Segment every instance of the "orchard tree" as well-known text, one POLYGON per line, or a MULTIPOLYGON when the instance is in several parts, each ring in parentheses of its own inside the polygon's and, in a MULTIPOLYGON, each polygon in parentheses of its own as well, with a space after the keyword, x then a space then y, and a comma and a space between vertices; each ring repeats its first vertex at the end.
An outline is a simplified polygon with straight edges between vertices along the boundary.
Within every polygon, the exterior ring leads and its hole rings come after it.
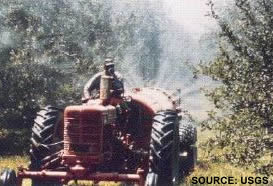
POLYGON ((219 39, 219 54, 216 59, 208 64, 200 64, 202 73, 221 83, 218 87, 212 90, 207 90, 206 94, 215 105, 215 109, 209 113, 209 119, 203 123, 203 128, 216 131, 217 135, 209 140, 207 144, 211 151, 219 146, 222 150, 223 159, 231 162, 237 165, 253 166, 257 172, 269 175, 273 170, 273 161, 271 157, 273 156, 273 137, 271 130, 273 127, 273 9, 273 0, 233 0, 234 4, 226 11, 224 15, 218 13, 212 1, 208 2, 211 8, 211 16, 216 19, 220 28, 219 39))

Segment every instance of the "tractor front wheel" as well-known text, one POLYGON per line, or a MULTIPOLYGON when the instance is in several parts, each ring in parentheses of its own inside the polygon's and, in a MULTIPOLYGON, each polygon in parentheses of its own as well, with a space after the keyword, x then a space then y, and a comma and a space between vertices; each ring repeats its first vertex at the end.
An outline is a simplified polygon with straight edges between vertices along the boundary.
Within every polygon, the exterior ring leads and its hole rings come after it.
POLYGON ((0 174, 0 186, 16 186, 16 174, 14 170, 7 168, 3 170, 0 174))

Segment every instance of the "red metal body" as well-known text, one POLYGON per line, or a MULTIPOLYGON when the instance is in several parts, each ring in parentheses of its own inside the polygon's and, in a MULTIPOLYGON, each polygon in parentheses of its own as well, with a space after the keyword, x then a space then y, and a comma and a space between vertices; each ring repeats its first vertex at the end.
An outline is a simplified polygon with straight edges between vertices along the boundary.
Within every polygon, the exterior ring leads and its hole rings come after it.
POLYGON ((103 149, 103 129, 105 125, 109 125, 114 124, 116 117, 116 110, 114 106, 110 105, 105 106, 101 105, 81 105, 79 106, 70 106, 65 109, 64 116, 64 146, 63 163, 67 165, 75 165, 77 161, 83 165, 87 165, 98 164, 102 162, 104 158, 103 149))
POLYGON ((119 157, 111 157, 107 151, 111 152, 112 149, 105 148, 105 140, 108 137, 104 130, 108 128, 120 139, 124 148, 128 150, 143 151, 149 152, 149 145, 151 133, 152 119, 155 113, 161 110, 176 110, 177 106, 175 101, 171 95, 161 89, 147 88, 137 88, 130 91, 127 91, 123 98, 112 98, 108 100, 90 100, 87 104, 67 107, 64 112, 64 120, 60 128, 64 131, 63 134, 64 147, 62 155, 62 160, 61 164, 68 168, 66 170, 58 171, 53 170, 31 171, 23 168, 19 168, 18 175, 18 185, 21 185, 23 178, 30 178, 59 181, 65 184, 72 180, 110 181, 116 181, 135 182, 142 186, 144 186, 145 179, 148 169, 148 157, 142 158, 141 162, 134 170, 130 170, 125 166, 121 172, 98 172, 96 167, 110 159, 119 157), (116 106, 124 102, 124 98, 130 101, 134 106, 124 123, 117 125, 116 120, 117 119, 116 106), (127 130, 123 130, 123 128, 130 130, 129 126, 135 127, 136 129, 141 127, 141 135, 130 134, 127 130))

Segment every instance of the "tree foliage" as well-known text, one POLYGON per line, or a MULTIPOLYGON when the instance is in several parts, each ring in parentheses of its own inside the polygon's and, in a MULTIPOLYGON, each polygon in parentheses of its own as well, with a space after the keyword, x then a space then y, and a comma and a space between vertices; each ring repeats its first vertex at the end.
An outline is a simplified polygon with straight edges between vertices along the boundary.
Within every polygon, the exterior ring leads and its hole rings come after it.
POLYGON ((202 73, 209 76, 213 79, 220 82, 219 86, 212 90, 207 90, 206 94, 214 104, 216 109, 209 113, 209 119, 203 123, 203 128, 216 131, 218 135, 207 142, 211 150, 220 147, 223 151, 223 158, 238 165, 253 165, 258 172, 269 175, 273 170, 272 152, 273 142, 273 136, 270 131, 273 127, 273 32, 273 13, 272 0, 233 0, 234 4, 226 14, 232 13, 233 16, 229 18, 227 16, 218 14, 214 7, 214 3, 210 0, 211 12, 211 16, 215 18, 220 26, 219 41, 219 54, 215 60, 206 65, 201 65, 202 73))

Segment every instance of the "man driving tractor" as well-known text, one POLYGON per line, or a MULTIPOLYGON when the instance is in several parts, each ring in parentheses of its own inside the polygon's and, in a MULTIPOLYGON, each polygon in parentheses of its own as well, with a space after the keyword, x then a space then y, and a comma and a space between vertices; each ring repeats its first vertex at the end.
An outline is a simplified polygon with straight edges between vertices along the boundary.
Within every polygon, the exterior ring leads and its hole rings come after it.
POLYGON ((100 72, 99 72, 92 77, 85 85, 83 91, 83 96, 82 100, 83 102, 87 102, 90 99, 94 99, 99 97, 100 83, 102 75, 105 73, 110 76, 113 77, 112 82, 112 86, 113 90, 112 95, 113 96, 119 97, 124 91, 123 79, 122 75, 118 72, 115 72, 113 60, 114 59, 108 58, 105 59, 104 67, 104 71, 100 72))

